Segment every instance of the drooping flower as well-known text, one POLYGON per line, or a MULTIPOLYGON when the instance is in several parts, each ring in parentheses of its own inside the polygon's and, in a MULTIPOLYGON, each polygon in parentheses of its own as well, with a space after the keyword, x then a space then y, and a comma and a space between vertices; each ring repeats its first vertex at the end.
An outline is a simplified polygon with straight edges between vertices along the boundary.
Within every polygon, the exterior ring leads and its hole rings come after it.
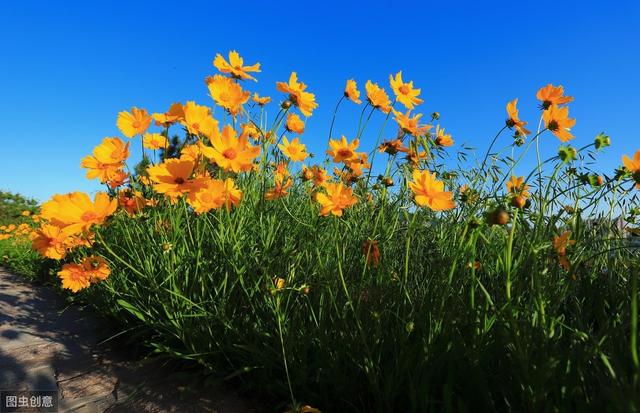
POLYGON ((327 154, 333 158, 333 162, 338 163, 352 158, 355 156, 357 147, 359 146, 359 139, 354 139, 350 144, 344 135, 343 135, 339 141, 332 139, 329 142, 330 150, 327 150, 327 154))
POLYGON ((381 153, 385 152, 391 155, 395 155, 399 152, 403 152, 405 153, 409 152, 409 148, 405 146, 400 138, 390 140, 386 140, 378 147, 378 151, 381 153))
POLYGON ((155 190, 159 193, 165 194, 169 198, 174 201, 192 191, 197 190, 202 186, 202 179, 195 178, 191 178, 195 165, 193 160, 185 158, 177 159, 173 158, 166 160, 161 164, 148 167, 147 172, 155 190))
POLYGON ((148 149, 154 150, 165 149, 168 145, 169 141, 166 137, 158 133, 147 133, 143 135, 143 146, 148 149))
POLYGON ((450 134, 446 134, 444 128, 440 128, 439 124, 436 127, 435 144, 442 147, 449 147, 454 145, 454 142, 450 134))
POLYGON ((76 233, 90 230, 91 225, 101 225, 110 216, 114 213, 117 208, 117 200, 111 199, 107 193, 99 192, 96 194, 93 203, 86 193, 78 192, 73 192, 62 195, 54 195, 51 200, 42 205, 41 212, 41 216, 46 219, 52 224, 66 229, 71 233, 76 233))
POLYGON ((554 237, 553 242, 553 246, 556 252, 560 266, 567 271, 570 271, 571 267, 570 263, 567 257, 567 247, 575 244, 577 242, 574 240, 570 240, 571 232, 567 230, 560 235, 554 237))
POLYGON ((357 104, 361 104, 362 102, 360 99, 360 92, 357 88, 356 80, 350 79, 346 81, 346 85, 344 91, 344 96, 353 102, 357 104))
POLYGON ((222 55, 218 53, 214 59, 213 64, 220 72, 230 74, 233 78, 244 80, 248 79, 258 81, 247 72, 261 72, 260 67, 260 63, 248 66, 244 66, 244 59, 234 50, 228 53, 229 62, 227 62, 222 55))
POLYGON ((115 189, 124 185, 127 181, 129 177, 130 177, 128 173, 123 170, 119 169, 110 174, 106 183, 111 189, 115 189))
POLYGON ((356 204, 358 199, 353 194, 352 188, 346 186, 341 182, 339 183, 326 183, 324 186, 326 193, 318 192, 315 197, 317 202, 321 204, 320 215, 322 216, 326 216, 330 214, 337 216, 342 216, 343 210, 356 204))
POLYGON ((423 100, 417 97, 420 95, 421 89, 415 89, 413 86, 413 81, 405 82, 402 79, 402 70, 396 73, 395 77, 391 75, 389 77, 391 87, 396 96, 396 100, 403 104, 407 109, 412 110, 417 105, 423 103, 423 100))
POLYGON ((409 109, 405 114, 398 111, 393 110, 394 116, 395 114, 395 119, 399 126, 404 132, 416 137, 424 135, 432 126, 430 125, 420 125, 419 122, 420 118, 424 115, 418 114, 412 117, 409 109))
POLYGON ((257 94, 259 93, 254 93, 252 100, 256 103, 261 106, 265 106, 267 104, 271 101, 271 98, 267 96, 261 97, 257 94))
POLYGON ((130 215, 135 215, 141 211, 147 205, 147 201, 142 194, 138 191, 122 190, 118 192, 118 203, 120 207, 124 210, 130 215))
POLYGON ((305 123, 297 114, 293 113, 289 113, 287 117, 285 127, 287 131, 299 134, 303 134, 305 127, 305 123))
POLYGON ((512 128, 516 127, 516 134, 524 136, 529 135, 530 131, 523 127, 528 123, 519 119, 519 112, 516 106, 517 106, 518 98, 515 99, 507 103, 506 108, 509 117, 506 121, 507 127, 512 128))
POLYGON ((409 186, 414 194, 416 204, 420 206, 427 207, 435 211, 441 211, 453 209, 456 205, 453 199, 453 194, 444 190, 444 183, 437 180, 435 175, 425 170, 422 171, 417 169, 413 171, 413 181, 409 182, 409 186))
POLYGON ((391 102, 389 97, 386 92, 383 88, 379 87, 377 83, 372 83, 369 79, 365 85, 365 89, 367 96, 368 101, 374 108, 378 109, 387 115, 391 110, 391 102))
POLYGON ((357 152, 352 158, 344 161, 346 166, 347 166, 354 177, 361 177, 363 174, 363 170, 371 167, 371 165, 368 161, 368 157, 366 153, 362 152, 357 152))
POLYGON ((568 103, 573 101, 573 97, 569 96, 564 96, 564 91, 563 86, 553 86, 552 84, 548 84, 538 90, 536 95, 537 99, 541 101, 541 106, 543 110, 546 110, 553 105, 560 105, 568 103))
POLYGON ((242 110, 242 106, 249 100, 250 95, 250 91, 244 91, 241 86, 230 78, 220 75, 214 75, 209 81, 207 85, 211 96, 216 103, 227 110, 231 115, 235 116, 242 110))
POLYGON ((199 105, 192 101, 189 101, 184 107, 184 119, 182 122, 187 128, 188 133, 198 136, 200 133, 210 139, 212 139, 219 134, 218 121, 212 118, 210 108, 205 106, 199 105))
POLYGON ((224 179, 224 187, 222 195, 223 199, 223 203, 228 211, 233 206, 237 207, 240 203, 242 199, 242 191, 236 187, 234 180, 230 178, 224 179))
POLYGON ((287 156, 290 160, 295 162, 300 161, 304 161, 308 157, 308 153, 306 151, 306 147, 304 144, 300 143, 299 138, 294 138, 290 143, 285 135, 283 136, 282 141, 278 146, 285 156, 287 156))
POLYGON ((274 177, 274 187, 266 191, 264 196, 266 200, 273 200, 278 199, 284 197, 288 194, 288 190, 292 185, 292 180, 285 174, 280 174, 276 173, 274 177))
POLYGON ((524 177, 511 176, 509 181, 506 182, 506 186, 509 193, 513 195, 520 196, 524 197, 525 199, 530 197, 531 195, 529 191, 530 186, 524 182, 524 177))
POLYGON ((252 169, 254 159, 260 154, 260 147, 250 145, 246 137, 237 138, 237 133, 231 125, 226 125, 223 129, 222 134, 216 137, 211 140, 212 147, 206 146, 200 143, 200 149, 203 155, 213 161, 220 167, 226 170, 235 172, 248 171, 252 169))
POLYGON ((308 117, 312 115, 313 110, 319 107, 315 101, 315 95, 306 91, 307 85, 298 81, 296 72, 292 72, 289 79, 288 83, 282 82, 277 82, 277 90, 281 92, 289 94, 289 99, 294 105, 298 107, 303 114, 308 117))
POLYGON ((559 107, 554 104, 549 107, 548 109, 543 112, 543 119, 548 130, 550 130, 561 142, 566 142, 575 138, 570 132, 570 130, 575 124, 577 120, 569 118, 569 107, 559 107))
POLYGON ((321 167, 316 165, 309 167, 303 166, 302 174, 304 180, 308 181, 312 181, 316 187, 322 186, 329 180, 329 176, 327 171, 321 167))
POLYGON ((156 113, 152 114, 152 118, 155 120, 155 124, 158 126, 168 127, 175 123, 184 120, 184 106, 180 103, 173 103, 170 107, 168 111, 164 113, 156 113))
POLYGON ((145 109, 140 109, 136 107, 132 107, 131 112, 123 111, 118 114, 117 122, 117 126, 124 136, 132 139, 135 135, 142 134, 149 128, 152 120, 145 109))
POLYGON ((380 252, 379 245, 377 240, 365 240, 362 246, 362 252, 366 259, 368 265, 375 267, 379 266, 380 258, 380 252))

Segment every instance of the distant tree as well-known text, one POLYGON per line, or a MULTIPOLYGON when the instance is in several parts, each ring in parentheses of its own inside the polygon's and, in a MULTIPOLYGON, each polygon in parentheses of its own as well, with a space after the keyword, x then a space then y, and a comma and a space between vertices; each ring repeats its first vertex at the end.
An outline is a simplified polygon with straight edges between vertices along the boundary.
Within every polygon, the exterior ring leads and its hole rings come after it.
POLYGON ((27 219, 23 216, 23 211, 29 211, 29 214, 34 214, 38 212, 38 203, 36 200, 28 198, 16 193, 0 191, 0 225, 5 225, 13 223, 18 223, 27 219))

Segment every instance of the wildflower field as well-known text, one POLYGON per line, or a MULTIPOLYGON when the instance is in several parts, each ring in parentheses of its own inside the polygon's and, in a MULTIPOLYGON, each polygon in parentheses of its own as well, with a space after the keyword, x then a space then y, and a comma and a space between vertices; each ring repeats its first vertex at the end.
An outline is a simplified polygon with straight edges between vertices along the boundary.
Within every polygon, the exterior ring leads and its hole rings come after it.
POLYGON ((497 125, 485 148, 456 150, 437 113, 421 114, 421 90, 398 71, 384 83, 347 79, 343 95, 322 105, 335 106, 334 122, 344 105, 361 105, 361 114, 346 131, 327 124, 327 140, 326 153, 311 155, 305 145, 305 124, 318 106, 313 90, 295 72, 275 85, 271 98, 250 91, 261 70, 260 64, 246 64, 236 51, 214 57, 216 72, 204 80, 213 101, 176 103, 155 113, 135 106, 116 115, 121 136, 104 138, 81 162, 88 178, 104 184, 102 192, 59 194, 21 217, 23 223, 0 226, 0 252, 7 267, 29 261, 54 274, 63 288, 118 326, 113 334, 141 344, 151 353, 197 364, 211 382, 225 382, 262 403, 265 411, 320 412, 532 411, 601 409, 608 411, 636 411, 640 401, 638 342, 638 273, 640 262, 636 241, 640 179, 640 151, 620 154, 620 169, 596 172, 598 154, 611 144, 605 133, 585 138, 572 136, 571 97, 561 87, 549 84, 533 92, 540 107, 540 119, 520 120, 517 97, 506 103, 505 123, 497 125), (534 168, 522 176, 515 174, 524 160, 533 160, 534 168), (540 147, 558 147, 555 157, 542 160, 540 147), (135 166, 127 162, 133 150, 141 152, 143 161, 135 166), (373 148, 360 145, 365 135, 378 140, 373 148), (370 120, 377 119, 383 127, 372 129, 370 120))

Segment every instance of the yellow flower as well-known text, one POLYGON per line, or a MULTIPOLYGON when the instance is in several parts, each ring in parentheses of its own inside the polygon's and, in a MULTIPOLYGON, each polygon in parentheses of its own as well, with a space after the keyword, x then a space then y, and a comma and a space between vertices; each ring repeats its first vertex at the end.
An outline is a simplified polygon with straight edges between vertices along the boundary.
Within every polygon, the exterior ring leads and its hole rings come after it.
POLYGON ((448 147, 453 146, 454 142, 450 134, 445 134, 445 130, 438 125, 437 125, 436 129, 436 133, 435 140, 436 145, 443 147, 448 147))
POLYGON ((267 96, 263 97, 261 97, 257 94, 259 93, 254 93, 252 100, 256 103, 261 106, 265 106, 267 104, 271 101, 271 98, 267 96))
POLYGON ((154 183, 153 187, 158 192, 164 194, 174 201, 191 191, 198 190, 203 184, 202 179, 197 178, 191 179, 195 164, 191 159, 184 158, 176 159, 168 159, 158 165, 150 166, 147 170, 150 180, 154 183))
POLYGON ((390 74, 389 78, 391 87, 396 96, 396 100, 403 104, 407 109, 412 110, 417 105, 423 103, 423 100, 418 98, 421 92, 421 89, 414 89, 412 81, 405 83, 402 79, 402 73, 400 70, 394 77, 390 74))
POLYGON ((309 167, 303 166, 303 172, 302 170, 303 178, 307 181, 312 180, 313 184, 317 187, 322 186, 329 180, 328 172, 324 169, 316 165, 309 167))
POLYGON ((628 156, 624 155, 622 159, 624 167, 633 175, 633 178, 636 182, 636 187, 640 190, 640 150, 637 150, 632 159, 628 156))
POLYGON ((344 96, 346 97, 353 102, 357 104, 361 104, 360 96, 360 92, 357 88, 357 85, 355 81, 356 80, 350 79, 348 80, 347 80, 344 92, 344 96))
POLYGON ((164 113, 156 113, 152 114, 152 118, 154 119, 157 126, 161 126, 168 127, 174 123, 184 120, 184 106, 180 103, 173 103, 170 107, 168 111, 164 113))
POLYGON ((421 171, 417 169, 413 171, 413 181, 409 182, 409 186, 415 196, 415 200, 416 204, 423 207, 426 206, 435 211, 440 211, 452 209, 456 206, 453 200, 453 194, 444 190, 444 183, 436 179, 436 176, 428 171, 421 171))
POLYGON ((356 153, 353 158, 345 161, 346 166, 350 169, 351 173, 356 177, 361 177, 363 174, 363 169, 367 169, 371 167, 371 163, 368 163, 368 158, 365 152, 356 153))
POLYGON ((72 235, 68 229, 65 229, 55 225, 48 224, 44 224, 35 231, 32 240, 32 248, 42 256, 48 258, 59 260, 64 258, 70 245, 70 236, 72 235))
POLYGON ((224 203, 224 192, 225 188, 224 181, 216 179, 207 179, 203 184, 203 186, 196 191, 189 194, 188 203, 193 207, 195 212, 199 214, 207 212, 211 210, 220 208, 224 203))
POLYGON ((249 144, 246 137, 242 137, 238 138, 235 130, 230 125, 226 125, 223 129, 222 134, 211 139, 212 147, 206 146, 200 142, 200 149, 203 155, 213 161, 220 167, 226 170, 235 172, 248 171, 252 169, 254 159, 260 154, 260 148, 249 144))
POLYGON ((507 189, 509 193, 527 198, 528 198, 532 195, 527 190, 531 187, 524 182, 524 177, 511 176, 510 180, 506 184, 507 189))
POLYGON ((212 64, 221 72, 230 74, 235 78, 244 80, 248 79, 258 81, 247 72, 261 72, 260 67, 260 63, 248 66, 244 66, 243 58, 235 50, 228 53, 229 61, 228 63, 220 54, 217 54, 212 64))
POLYGON ((139 109, 136 107, 132 107, 131 112, 123 111, 118 114, 117 122, 117 126, 119 129, 126 137, 131 138, 138 134, 143 134, 149 127, 152 119, 145 109, 139 109))
POLYGON ((199 146, 195 144, 190 144, 192 145, 185 145, 182 149, 180 153, 180 157, 185 159, 189 159, 195 163, 198 159, 201 154, 201 152, 199 146))
POLYGON ((292 180, 283 174, 277 174, 276 172, 274 180, 275 187, 267 191, 264 196, 266 200, 273 200, 284 197, 288 194, 288 190, 292 185, 292 180))
POLYGON ((378 109, 387 115, 391 110, 391 102, 389 97, 383 88, 379 87, 377 83, 372 83, 369 79, 365 85, 368 103, 369 102, 373 107, 378 109))
POLYGON ((404 132, 414 136, 422 136, 433 126, 429 125, 420 125, 419 122, 420 118, 424 115, 418 114, 413 117, 410 116, 410 110, 407 111, 406 114, 393 110, 394 116, 395 114, 395 119, 399 126, 404 132))
POLYGON ((77 292, 90 286, 91 282, 98 282, 107 279, 110 274, 110 270, 106 262, 103 258, 96 256, 90 256, 84 258, 81 264, 77 264, 73 263, 64 265, 57 275, 61 278, 63 288, 69 289, 73 292, 77 292))
POLYGON ((320 216, 325 216, 332 214, 336 216, 342 216, 343 210, 357 203, 357 198, 354 196, 351 188, 346 186, 341 182, 339 183, 328 183, 324 185, 326 193, 327 194, 320 192, 316 194, 316 201, 321 204, 320 216))
POLYGON ((230 78, 219 75, 214 75, 208 83, 208 88, 211 96, 218 105, 228 110, 231 115, 236 116, 242 109, 242 105, 246 103, 250 96, 250 91, 244 91, 241 86, 230 78))
POLYGON ((312 115, 313 110, 318 107, 317 103, 315 101, 315 95, 306 91, 307 85, 298 81, 296 72, 292 72, 289 79, 288 83, 282 82, 278 82, 276 83, 278 91, 289 94, 289 98, 294 105, 298 107, 303 114, 308 117, 312 115))
POLYGON ((337 163, 352 159, 356 153, 355 151, 359 145, 359 140, 355 139, 350 143, 348 143, 345 136, 343 135, 340 141, 332 139, 329 142, 331 149, 327 150, 327 154, 333 158, 333 162, 337 163))
POLYGON ((78 192, 74 192, 62 195, 54 195, 51 200, 42 205, 41 212, 41 216, 46 219, 52 224, 66 229, 71 233, 76 233, 89 230, 92 225, 101 225, 108 217, 114 213, 117 207, 117 200, 111 200, 108 194, 100 191, 96 194, 93 203, 86 193, 78 192))
POLYGON ((528 123, 519 119, 519 112, 516 106, 517 106, 518 98, 515 99, 507 103, 506 109, 509 117, 506 121, 507 127, 511 128, 516 127, 516 134, 519 135, 525 136, 530 134, 530 131, 523 127, 528 123))
POLYGON ((284 137, 283 135, 282 144, 277 145, 285 155, 294 162, 299 161, 304 161, 308 156, 305 145, 299 142, 299 138, 294 138, 290 143, 285 135, 284 137))
POLYGON ((568 131, 576 124, 576 120, 568 117, 569 111, 569 107, 559 107, 554 104, 549 107, 548 109, 543 112, 543 119, 547 128, 561 141, 564 142, 574 139, 574 136, 568 131))
POLYGON ((200 133, 210 139, 212 139, 219 134, 218 121, 211 117, 211 109, 205 106, 199 105, 192 101, 189 101, 184 107, 184 120, 182 121, 183 125, 187 127, 188 133, 198 136, 200 133))
POLYGON ((104 138, 101 144, 95 147, 92 155, 87 156, 81 160, 81 167, 89 170, 86 175, 88 179, 92 179, 99 178, 102 183, 106 182, 111 179, 115 172, 124 166, 124 162, 129 156, 129 142, 125 143, 117 137, 115 138, 104 138))
POLYGON ((168 146, 168 139, 164 136, 158 133, 146 133, 143 137, 143 145, 145 148, 153 150, 164 149, 168 146))
POLYGON ((304 132, 305 124, 303 120, 295 113, 289 113, 287 117, 285 128, 290 132, 301 134, 304 132))

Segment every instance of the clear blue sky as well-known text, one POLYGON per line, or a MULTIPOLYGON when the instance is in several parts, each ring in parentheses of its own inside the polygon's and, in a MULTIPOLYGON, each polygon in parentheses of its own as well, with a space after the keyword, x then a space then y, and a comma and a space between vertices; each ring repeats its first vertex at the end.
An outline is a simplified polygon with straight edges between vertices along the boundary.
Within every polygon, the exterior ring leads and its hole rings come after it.
MULTIPOLYGON (((614 143, 601 158, 603 172, 620 164, 620 155, 640 149, 640 136, 637 127, 640 111, 640 8, 637 1, 601 2, 570 1, 496 2, 318 2, 221 2, 184 0, 180 1, 132 1, 76 2, 26 1, 4 2, 0 6, 0 97, 2 156, 0 160, 0 189, 18 191, 44 201, 53 193, 77 190, 95 191, 99 184, 86 180, 78 163, 103 137, 119 135, 115 123, 117 113, 133 105, 163 112, 173 102, 191 100, 213 106, 202 79, 215 71, 211 64, 214 54, 236 49, 251 63, 258 61, 264 66, 258 82, 249 87, 278 99, 274 81, 285 80, 293 69, 316 95, 320 106, 309 120, 304 140, 314 153, 324 150, 331 114, 347 78, 355 77, 362 89, 367 78, 388 86, 388 75, 402 69, 406 79, 413 79, 422 90, 422 113, 441 112, 441 123, 460 145, 464 142, 483 149, 504 123, 506 101, 519 96, 522 117, 535 128, 539 114, 534 92, 547 83, 561 84, 576 100, 571 105, 571 116, 577 118, 575 147, 590 142, 600 130, 608 131, 614 143)), ((352 137, 359 109, 346 105, 334 130, 352 137)), ((550 135, 543 140, 547 153, 554 153, 560 141, 550 135)), ((364 138, 363 146, 370 148, 375 139, 373 132, 364 138)))

